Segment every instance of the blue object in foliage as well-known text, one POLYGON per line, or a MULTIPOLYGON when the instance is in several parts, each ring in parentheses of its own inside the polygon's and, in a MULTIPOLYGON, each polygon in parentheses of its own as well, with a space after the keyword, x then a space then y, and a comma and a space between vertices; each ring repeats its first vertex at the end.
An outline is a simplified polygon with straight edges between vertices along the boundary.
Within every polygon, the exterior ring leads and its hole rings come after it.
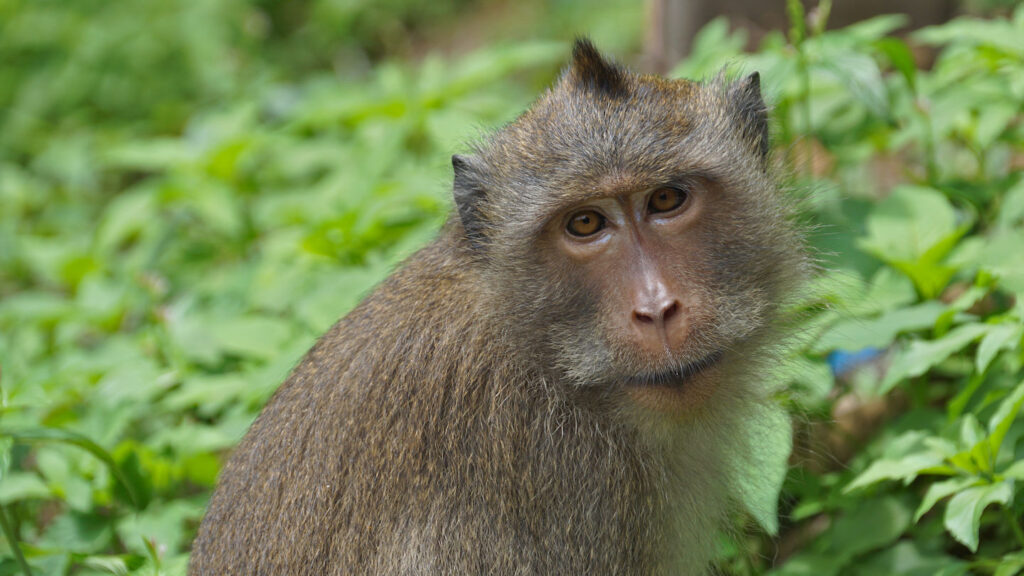
POLYGON ((855 351, 836 350, 829 354, 826 360, 832 371, 834 376, 839 377, 844 376, 861 367, 871 363, 878 359, 884 354, 885 350, 880 348, 873 347, 869 347, 855 351))

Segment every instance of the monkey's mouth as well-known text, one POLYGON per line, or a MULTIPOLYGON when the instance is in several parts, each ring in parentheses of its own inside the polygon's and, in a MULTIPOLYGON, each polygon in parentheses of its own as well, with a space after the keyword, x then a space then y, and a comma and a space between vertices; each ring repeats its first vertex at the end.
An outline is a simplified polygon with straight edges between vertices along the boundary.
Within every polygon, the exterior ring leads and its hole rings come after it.
POLYGON ((684 385, 698 375, 717 364, 722 359, 723 351, 716 351, 700 359, 668 370, 637 375, 630 380, 630 384, 637 386, 664 387, 678 387, 684 385))

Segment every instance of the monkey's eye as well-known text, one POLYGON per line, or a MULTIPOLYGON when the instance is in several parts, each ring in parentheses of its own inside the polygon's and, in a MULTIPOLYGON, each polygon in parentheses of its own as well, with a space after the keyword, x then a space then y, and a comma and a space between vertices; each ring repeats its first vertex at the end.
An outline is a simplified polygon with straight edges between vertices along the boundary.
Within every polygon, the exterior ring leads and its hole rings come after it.
POLYGON ((571 216, 566 226, 567 231, 573 236, 582 237, 590 236, 602 230, 606 225, 606 218, 596 211, 588 209, 576 213, 571 216))
POLYGON ((683 204, 687 197, 686 192, 673 188, 660 188, 651 195, 648 202, 648 211, 651 213, 662 213, 671 211, 677 208, 683 204))

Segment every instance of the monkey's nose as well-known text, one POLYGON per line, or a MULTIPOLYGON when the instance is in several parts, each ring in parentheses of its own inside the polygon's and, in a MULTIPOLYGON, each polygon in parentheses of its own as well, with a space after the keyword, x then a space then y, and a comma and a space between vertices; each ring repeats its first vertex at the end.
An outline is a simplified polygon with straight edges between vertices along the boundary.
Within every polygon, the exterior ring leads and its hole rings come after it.
POLYGON ((632 314, 633 322, 642 346, 652 351, 671 349, 677 345, 682 332, 677 325, 682 318, 680 301, 673 299, 661 299, 646 302, 635 306, 632 314))
POLYGON ((669 322, 678 314, 680 307, 678 300, 673 299, 656 303, 648 303, 636 307, 633 312, 634 321, 642 325, 651 325, 654 327, 663 327, 669 322))

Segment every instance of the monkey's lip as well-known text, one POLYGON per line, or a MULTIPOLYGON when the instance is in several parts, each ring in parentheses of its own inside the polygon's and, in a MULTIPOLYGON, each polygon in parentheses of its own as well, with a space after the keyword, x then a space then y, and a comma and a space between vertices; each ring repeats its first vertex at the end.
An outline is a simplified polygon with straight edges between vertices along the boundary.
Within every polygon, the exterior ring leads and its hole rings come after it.
POLYGON ((677 387, 683 385, 701 373, 717 364, 722 359, 723 351, 716 351, 700 359, 669 370, 638 375, 630 379, 629 383, 634 386, 647 387, 677 387))

